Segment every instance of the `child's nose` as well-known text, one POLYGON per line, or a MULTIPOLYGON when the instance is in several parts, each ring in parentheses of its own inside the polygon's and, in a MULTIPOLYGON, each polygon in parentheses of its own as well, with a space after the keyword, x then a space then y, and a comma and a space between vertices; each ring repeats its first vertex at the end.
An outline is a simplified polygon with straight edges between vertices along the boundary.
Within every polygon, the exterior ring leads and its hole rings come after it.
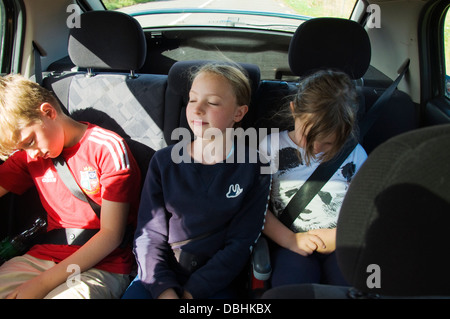
POLYGON ((202 114, 204 113, 204 109, 203 104, 204 103, 201 102, 197 103, 194 107, 194 112, 197 114, 202 114))
POLYGON ((27 150, 27 152, 30 158, 34 159, 40 154, 40 150, 38 149, 31 149, 27 150))

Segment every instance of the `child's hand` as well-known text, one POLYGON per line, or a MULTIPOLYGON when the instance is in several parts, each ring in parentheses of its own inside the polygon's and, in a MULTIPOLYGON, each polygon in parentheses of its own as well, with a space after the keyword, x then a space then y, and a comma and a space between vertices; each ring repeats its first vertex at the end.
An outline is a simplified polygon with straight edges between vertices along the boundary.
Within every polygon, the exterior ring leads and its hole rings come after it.
POLYGON ((320 247, 318 247, 317 252, 321 253, 326 254, 332 253, 336 248, 336 228, 331 228, 333 229, 317 229, 311 230, 307 232, 308 234, 315 235, 321 238, 321 240, 325 243, 325 247, 324 248, 320 247))
POLYGON ((316 250, 321 249, 326 249, 324 241, 318 236, 314 234, 311 234, 308 232, 304 233, 293 233, 294 237, 292 244, 289 248, 290 250, 299 254, 303 256, 307 256, 311 254, 316 250))
POLYGON ((182 299, 193 299, 193 297, 189 291, 185 290, 184 290, 183 294, 182 299))
POLYGON ((37 275, 37 277, 27 281, 18 287, 7 296, 6 299, 41 299, 45 297, 49 292, 44 282, 40 281, 41 277, 37 275))
POLYGON ((180 299, 178 295, 177 294, 174 289, 170 288, 165 290, 158 296, 157 300, 158 299, 180 299))

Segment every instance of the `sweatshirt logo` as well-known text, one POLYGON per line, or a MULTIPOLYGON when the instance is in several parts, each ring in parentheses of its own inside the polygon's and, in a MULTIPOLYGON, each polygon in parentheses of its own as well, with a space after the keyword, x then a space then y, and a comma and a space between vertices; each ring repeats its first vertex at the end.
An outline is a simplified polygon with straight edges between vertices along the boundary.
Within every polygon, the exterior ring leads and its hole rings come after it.
POLYGON ((226 195, 227 198, 235 198, 240 195, 243 191, 239 184, 234 184, 236 185, 231 184, 229 187, 228 193, 226 195))
POLYGON ((56 182, 56 178, 51 169, 48 169, 44 175, 42 179, 42 182, 45 183, 52 183, 56 182))

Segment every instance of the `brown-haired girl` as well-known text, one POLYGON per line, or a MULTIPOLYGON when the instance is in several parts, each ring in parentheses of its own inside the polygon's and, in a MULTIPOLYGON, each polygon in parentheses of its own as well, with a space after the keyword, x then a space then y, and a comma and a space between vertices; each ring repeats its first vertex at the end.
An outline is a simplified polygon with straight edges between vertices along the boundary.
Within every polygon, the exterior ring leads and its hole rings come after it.
POLYGON ((291 199, 321 162, 329 161, 341 150, 347 140, 354 132, 356 113, 356 92, 350 79, 346 74, 325 69, 306 77, 299 84, 299 89, 294 99, 289 106, 289 114, 293 119, 295 128, 291 131, 284 131, 270 135, 260 145, 261 150, 270 156, 273 165, 278 165, 273 177, 270 203, 263 233, 275 242, 275 249, 271 250, 273 264, 272 287, 287 284, 312 283, 346 284, 338 268, 334 252, 335 246, 336 226, 339 212, 350 181, 368 156, 361 145, 357 146, 331 178, 298 216, 291 225, 285 225, 278 219, 291 199), (278 139, 279 149, 267 149, 268 141, 278 139))

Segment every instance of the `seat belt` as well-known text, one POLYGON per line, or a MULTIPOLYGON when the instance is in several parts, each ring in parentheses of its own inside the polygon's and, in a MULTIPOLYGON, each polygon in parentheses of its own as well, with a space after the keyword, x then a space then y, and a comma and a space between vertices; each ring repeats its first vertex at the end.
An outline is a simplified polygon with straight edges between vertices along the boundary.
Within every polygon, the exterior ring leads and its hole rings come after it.
POLYGON ((289 228, 295 220, 326 183, 342 164, 354 149, 359 142, 355 139, 349 139, 344 146, 344 148, 331 160, 324 162, 319 165, 291 199, 288 204, 280 215, 279 220, 289 228))
POLYGON ((392 96, 398 85, 407 71, 409 67, 410 63, 410 59, 408 57, 399 69, 397 78, 395 80, 383 93, 376 101, 364 117, 361 122, 360 127, 360 136, 364 137, 369 130, 372 125, 378 117, 383 107, 386 103, 392 96))
MULTIPOLYGON (((77 245, 82 246, 101 229, 86 229, 64 228, 57 228, 59 229, 54 229, 42 235, 39 242, 41 244, 72 245, 77 245)), ((61 155, 56 158, 52 159, 53 162, 58 174, 66 186, 74 196, 83 201, 89 203, 91 207, 100 220, 100 216, 101 206, 88 197, 82 190, 75 179, 62 155, 61 155)), ((124 248, 132 241, 134 233, 134 227, 131 225, 127 225, 122 242, 119 247, 124 248)))
MULTIPOLYGON (((81 246, 85 243, 99 231, 99 229, 86 229, 64 228, 58 228, 47 232, 47 233, 41 235, 39 239, 39 244, 73 245, 77 245, 81 246)), ((89 203, 91 207, 100 220, 100 214, 101 206, 94 202, 93 200, 86 196, 76 181, 67 164, 63 157, 61 155, 56 158, 52 159, 55 168, 58 174, 66 186, 75 197, 85 202, 89 203)))
POLYGON ((41 58, 42 54, 34 40, 32 43, 34 54, 35 75, 35 82, 39 84, 40 85, 42 85, 42 73, 41 58))
MULTIPOLYGON (((286 207, 280 214, 279 219, 285 226, 290 227, 297 217, 303 212, 306 207, 338 169, 358 144, 357 139, 351 138, 346 143, 343 148, 332 160, 321 163, 291 199, 286 207)), ((369 130, 372 125, 378 117, 382 108, 391 97, 403 77, 409 68, 410 61, 409 57, 402 65, 399 70, 398 75, 394 82, 384 91, 382 95, 378 98, 362 120, 360 126, 360 136, 363 137, 369 130)))

